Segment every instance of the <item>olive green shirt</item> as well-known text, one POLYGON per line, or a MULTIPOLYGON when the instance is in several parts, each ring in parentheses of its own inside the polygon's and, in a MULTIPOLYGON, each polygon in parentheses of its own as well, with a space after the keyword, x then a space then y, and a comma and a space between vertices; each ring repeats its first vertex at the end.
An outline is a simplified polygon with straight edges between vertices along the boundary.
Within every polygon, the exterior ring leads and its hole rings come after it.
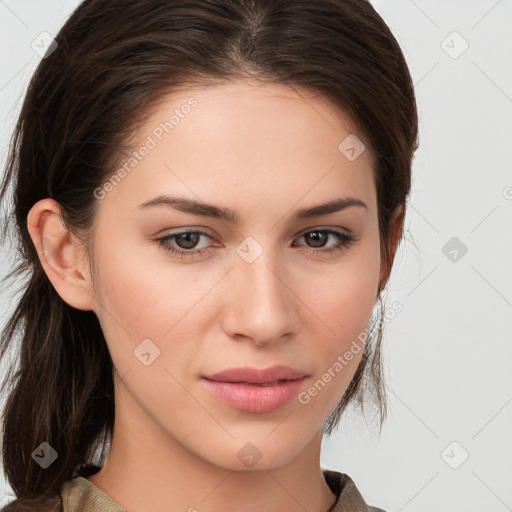
MULTIPOLYGON (((84 477, 79 476, 65 482, 62 486, 60 495, 61 503, 60 512, 127 512, 104 492, 84 477)), ((385 512, 384 510, 367 505, 352 479, 346 474, 328 470, 323 470, 324 477, 332 492, 337 496, 337 500, 327 512, 385 512)), ((11 502, 4 510, 13 511, 17 510, 15 502, 11 502)))
MULTIPOLYGON (((61 495, 63 503, 63 512, 127 512, 111 498, 88 480, 82 477, 78 477, 67 482, 62 486, 61 495)), ((323 470, 324 477, 329 486, 338 499, 328 512, 373 512, 379 509, 373 509, 366 504, 353 481, 348 475, 333 471, 323 470)))

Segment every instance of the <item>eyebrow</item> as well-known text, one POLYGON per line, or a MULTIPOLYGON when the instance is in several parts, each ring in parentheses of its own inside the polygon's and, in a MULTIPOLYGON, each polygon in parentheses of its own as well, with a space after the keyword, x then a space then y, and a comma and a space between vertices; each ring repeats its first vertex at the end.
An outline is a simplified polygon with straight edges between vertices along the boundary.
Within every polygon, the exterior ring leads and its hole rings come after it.
MULTIPOLYGON (((209 217, 224 220, 235 225, 240 219, 237 213, 230 209, 221 207, 190 199, 162 194, 137 206, 136 210, 159 206, 170 207, 174 209, 195 215, 209 217)), ((364 202, 351 196, 345 196, 311 207, 301 209, 296 211, 294 215, 294 220, 302 220, 329 214, 337 212, 353 206, 363 207, 367 212, 368 208, 364 202)))

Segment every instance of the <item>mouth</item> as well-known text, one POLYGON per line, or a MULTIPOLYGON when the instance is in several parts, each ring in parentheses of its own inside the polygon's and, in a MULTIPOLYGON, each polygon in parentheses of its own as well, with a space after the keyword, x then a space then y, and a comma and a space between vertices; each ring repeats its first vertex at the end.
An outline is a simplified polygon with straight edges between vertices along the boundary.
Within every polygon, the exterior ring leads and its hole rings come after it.
POLYGON ((299 379, 305 377, 306 373, 284 365, 277 365, 264 369, 249 367, 243 367, 227 369, 211 375, 205 375, 204 378, 213 381, 231 383, 239 383, 263 385, 275 385, 285 381, 290 381, 299 379))
POLYGON ((292 400, 299 392, 308 376, 303 373, 292 370, 277 370, 294 378, 261 378, 262 372, 276 372, 276 368, 267 370, 250 370, 244 369, 245 377, 241 378, 228 377, 228 373, 239 373, 243 370, 232 370, 201 379, 204 386, 216 399, 234 409, 245 412, 256 413, 268 413, 276 411, 282 408, 292 400))

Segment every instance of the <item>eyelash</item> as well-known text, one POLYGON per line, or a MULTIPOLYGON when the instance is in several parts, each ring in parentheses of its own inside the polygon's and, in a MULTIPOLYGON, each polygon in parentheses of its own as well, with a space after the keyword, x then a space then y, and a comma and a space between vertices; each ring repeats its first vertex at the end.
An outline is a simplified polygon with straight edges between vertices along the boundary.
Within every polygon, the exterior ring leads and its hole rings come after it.
MULTIPOLYGON (((155 239, 155 242, 166 251, 178 257, 185 258, 191 256, 199 256, 209 249, 194 249, 186 250, 176 249, 174 246, 170 245, 170 241, 175 239, 181 235, 189 233, 203 235, 209 238, 212 238, 207 233, 197 230, 186 230, 155 239)), ((349 235, 340 231, 325 229, 314 229, 302 233, 299 237, 312 233, 326 233, 332 235, 338 240, 339 244, 329 249, 317 249, 311 248, 306 252, 330 254, 341 251, 347 248, 360 239, 353 235, 349 235)))

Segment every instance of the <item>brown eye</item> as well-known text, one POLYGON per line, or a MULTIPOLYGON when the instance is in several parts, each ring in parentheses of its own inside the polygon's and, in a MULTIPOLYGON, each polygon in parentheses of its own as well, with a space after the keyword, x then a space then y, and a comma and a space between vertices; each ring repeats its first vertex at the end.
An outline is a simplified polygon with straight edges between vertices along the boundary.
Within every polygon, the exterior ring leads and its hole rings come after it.
POLYGON ((185 249, 193 249, 198 242, 201 236, 198 232, 186 232, 174 236, 176 242, 180 248, 185 249))
POLYGON ((207 233, 200 231, 183 231, 162 237, 155 240, 163 249, 180 257, 188 257, 202 254, 206 250, 205 248, 195 249, 194 248, 202 237, 211 238, 207 233))
POLYGON ((322 247, 327 241, 330 235, 323 231, 312 231, 303 236, 305 237, 305 238, 308 242, 314 244, 311 246, 316 247, 322 247))
MULTIPOLYGON (((315 229, 305 233, 299 238, 304 238, 311 252, 322 254, 323 253, 328 254, 342 250, 358 240, 354 235, 349 235, 339 231, 323 229, 315 229), (330 237, 332 237, 338 242, 329 246, 326 245, 330 237), (324 250, 323 247, 329 247, 324 250)), ((195 249, 201 237, 212 238, 207 233, 200 231, 182 231, 159 238, 155 240, 163 249, 179 257, 187 258, 197 256, 202 254, 211 248, 206 247, 195 249)))
POLYGON ((324 253, 329 253, 342 250, 349 246, 358 240, 355 236, 346 234, 341 231, 318 229, 309 231, 303 234, 301 238, 304 238, 309 246, 313 248, 320 248, 318 251, 313 251, 311 252, 324 253), (324 247, 330 236, 334 237, 339 242, 327 249, 323 250, 321 248, 324 247))

